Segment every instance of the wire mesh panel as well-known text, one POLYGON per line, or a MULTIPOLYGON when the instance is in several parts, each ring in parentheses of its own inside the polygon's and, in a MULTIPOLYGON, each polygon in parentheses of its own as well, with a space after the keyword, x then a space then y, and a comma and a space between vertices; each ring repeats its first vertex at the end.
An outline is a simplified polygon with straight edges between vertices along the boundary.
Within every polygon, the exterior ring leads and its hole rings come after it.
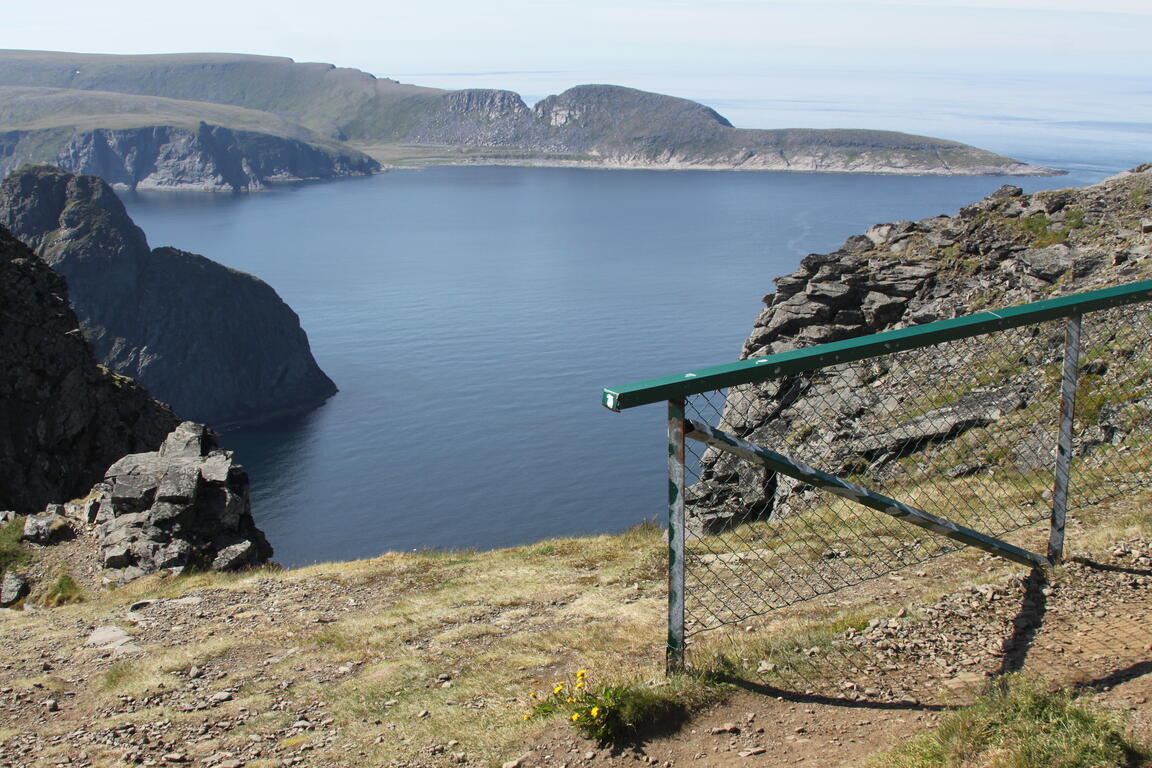
POLYGON ((1082 509, 1152 483, 1152 348, 1152 310, 1147 303, 1092 313, 1084 317, 1079 385, 1076 400, 1070 509, 1082 509))
MULTIPOLYGON (((686 400, 686 416, 942 518, 998 537, 1050 516, 1059 423, 1066 320, 1058 319, 691 396, 686 400)), ((863 582, 955 549, 962 545, 689 439, 685 467, 685 636, 736 622, 863 582)), ((1149 479, 1148 423, 1152 418, 1152 360, 1145 348, 1150 330, 1147 304, 1098 312, 1084 321, 1081 391, 1074 432, 1071 509, 1085 507, 1149 479)))
MULTIPOLYGON (((767 356, 604 389, 601 403, 614 412, 666 400, 669 407, 669 669, 683 665, 686 644, 716 644, 696 639, 699 633, 766 616, 756 624, 789 620, 775 610, 821 597, 786 614, 791 616, 837 604, 830 596, 844 588, 877 579, 968 544, 1033 568, 1058 561, 1063 546, 1065 510, 1079 511, 1152 482, 1152 281, 1143 281, 808 347, 802 345, 767 356), (1000 537, 1012 534, 1030 550, 1000 537)), ((789 649, 775 649, 796 670, 816 665, 819 647, 836 650, 836 643, 805 646, 789 636, 789 649)), ((884 665, 866 661, 862 669, 883 675, 884 665)), ((857 592, 880 597, 887 591, 875 586, 857 592)))

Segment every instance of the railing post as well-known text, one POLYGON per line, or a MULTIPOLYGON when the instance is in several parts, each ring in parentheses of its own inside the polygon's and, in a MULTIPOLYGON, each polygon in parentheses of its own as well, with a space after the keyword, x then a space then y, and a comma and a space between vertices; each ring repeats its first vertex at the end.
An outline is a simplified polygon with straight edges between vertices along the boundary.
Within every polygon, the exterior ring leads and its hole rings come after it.
POLYGON ((1061 386, 1060 420, 1055 464, 1048 560, 1054 565, 1062 560, 1072 453, 1072 435, 1076 396, 1078 384, 1081 325, 1081 314, 1075 314, 1067 318, 1061 386))
POLYGON ((684 522, 685 516, 684 494, 685 478, 685 403, 683 399, 668 400, 668 419, 667 424, 668 452, 668 624, 666 669, 669 674, 682 670, 684 663, 685 641, 685 606, 684 583, 685 567, 684 560, 685 538, 684 522))

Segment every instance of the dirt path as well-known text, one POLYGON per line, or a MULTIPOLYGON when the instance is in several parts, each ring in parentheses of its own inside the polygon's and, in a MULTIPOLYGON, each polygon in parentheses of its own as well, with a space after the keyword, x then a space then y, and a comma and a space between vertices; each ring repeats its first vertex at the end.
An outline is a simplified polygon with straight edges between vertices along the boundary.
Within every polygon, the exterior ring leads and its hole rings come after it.
POLYGON ((1096 702, 1128 716, 1131 732, 1139 741, 1152 742, 1152 561, 1152 539, 1129 541, 1087 561, 1069 563, 1048 583, 1041 574, 1020 574, 1003 583, 962 589, 925 608, 916 617, 892 618, 862 631, 846 633, 836 649, 783 681, 753 676, 738 682, 741 692, 700 715, 679 732, 651 740, 629 751, 604 750, 559 728, 525 754, 520 767, 661 765, 666 766, 862 766, 873 755, 935 725, 942 711, 968 700, 988 680, 1007 671, 1041 675, 1055 686, 1075 686, 1096 702))

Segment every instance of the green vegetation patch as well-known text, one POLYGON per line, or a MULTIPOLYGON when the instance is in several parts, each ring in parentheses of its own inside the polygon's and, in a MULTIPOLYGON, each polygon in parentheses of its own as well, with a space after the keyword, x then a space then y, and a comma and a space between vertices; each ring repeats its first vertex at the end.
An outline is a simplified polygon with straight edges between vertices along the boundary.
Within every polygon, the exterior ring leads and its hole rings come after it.
POLYGON ((1053 229, 1054 222, 1045 214, 1039 213, 1026 217, 1009 220, 1009 224, 1014 228, 1031 237, 1031 247, 1042 247, 1064 242, 1068 233, 1060 229, 1053 229))
POLYGON ((29 553, 20 543, 25 521, 23 517, 17 517, 0 528, 0 574, 26 563, 30 557, 29 553))
POLYGON ((871 764, 888 768, 1031 768, 1035 766, 1050 768, 1133 768, 1144 764, 1152 753, 1129 740, 1115 717, 1091 711, 1080 703, 1068 692, 1049 692, 1035 682, 1021 678, 1004 679, 980 697, 973 705, 951 712, 937 729, 914 739, 893 751, 874 758, 871 764))
POLYGON ((46 606, 57 607, 68 604, 82 602, 85 598, 83 591, 79 585, 70 574, 62 573, 49 588, 43 599, 46 606))

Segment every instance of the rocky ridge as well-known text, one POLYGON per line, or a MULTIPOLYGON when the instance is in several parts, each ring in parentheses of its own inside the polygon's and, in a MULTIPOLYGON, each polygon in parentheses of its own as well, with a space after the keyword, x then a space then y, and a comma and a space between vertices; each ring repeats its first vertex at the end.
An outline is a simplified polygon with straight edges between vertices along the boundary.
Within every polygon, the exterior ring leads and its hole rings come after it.
POLYGON ((0 222, 35 249, 42 259, 68 279, 72 304, 98 359, 115 373, 136 380, 183 417, 218 427, 260 421, 317 407, 336 391, 335 385, 317 366, 298 318, 270 286, 253 276, 227 268, 201 256, 172 248, 151 249, 143 232, 135 225, 108 184, 94 176, 80 176, 47 166, 28 166, 10 175, 0 186, 0 222))

